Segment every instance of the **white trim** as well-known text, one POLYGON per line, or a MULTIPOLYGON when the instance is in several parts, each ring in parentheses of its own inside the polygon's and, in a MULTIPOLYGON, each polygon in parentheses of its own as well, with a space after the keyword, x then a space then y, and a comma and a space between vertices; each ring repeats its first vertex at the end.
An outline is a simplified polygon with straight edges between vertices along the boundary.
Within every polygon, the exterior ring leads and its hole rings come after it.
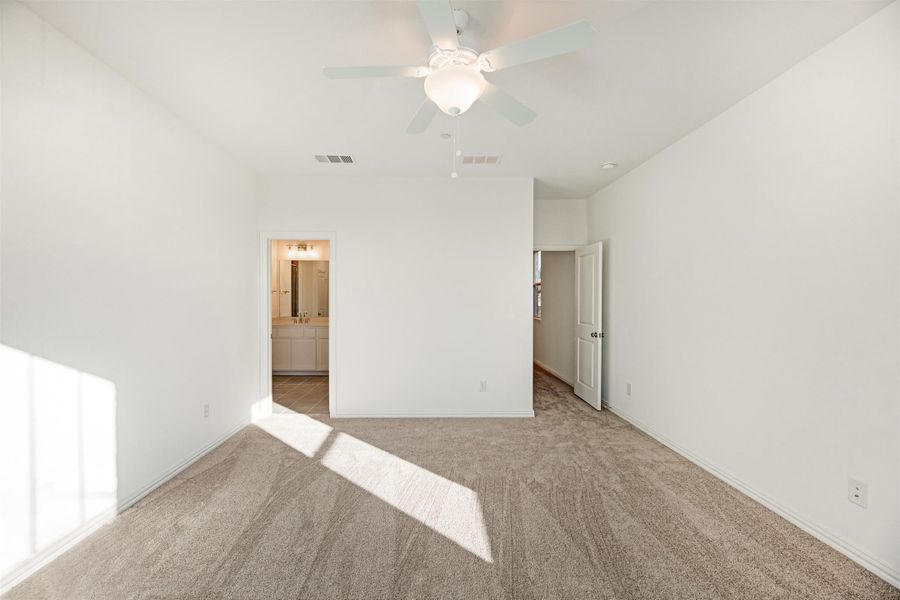
POLYGON ((29 558, 4 575, 0 582, 0 595, 5 593, 51 562, 59 556, 83 540, 104 525, 112 521, 116 516, 116 510, 111 507, 98 515, 82 524, 74 530, 48 547, 29 558))
POLYGON ((604 402, 604 407, 624 420, 685 458, 764 506, 855 562, 895 587, 900 587, 900 571, 874 557, 809 519, 754 488, 750 485, 724 471, 710 462, 679 445, 608 402, 604 402))
POLYGON ((387 411, 368 413, 332 413, 331 418, 498 418, 496 417, 505 418, 534 418, 534 410, 523 410, 521 411, 486 411, 482 412, 478 411, 459 412, 437 411, 431 412, 427 411, 415 412, 397 412, 387 411))
POLYGON ((83 524, 50 546, 39 552, 4 575, 0 582, 0 596, 14 587, 98 530, 115 519, 120 514, 214 449, 245 427, 251 423, 247 419, 195 453, 168 469, 150 483, 144 486, 124 500, 119 500, 115 508, 111 507, 83 524))
MULTIPOLYGON (((329 244, 329 362, 328 371, 319 373, 329 376, 329 413, 332 417, 337 411, 336 345, 334 341, 336 337, 336 324, 335 317, 338 312, 338 302, 336 293, 337 265, 337 232, 307 231, 264 231, 259 233, 260 247, 260 266, 259 353, 260 379, 259 386, 261 398, 271 398, 272 394, 271 383, 272 379, 271 356, 271 329, 272 325, 271 306, 271 266, 270 247, 272 241, 283 240, 327 240, 329 244)), ((268 403, 268 410, 259 414, 257 418, 268 416, 271 411, 271 403, 268 403)))
POLYGON ((571 244, 539 244, 534 247, 534 251, 573 251, 585 245, 583 244, 579 244, 575 245, 571 244))
POLYGON ((556 378, 562 381, 572 387, 574 387, 574 383, 561 374, 555 369, 547 365, 536 359, 533 359, 533 363, 556 378))

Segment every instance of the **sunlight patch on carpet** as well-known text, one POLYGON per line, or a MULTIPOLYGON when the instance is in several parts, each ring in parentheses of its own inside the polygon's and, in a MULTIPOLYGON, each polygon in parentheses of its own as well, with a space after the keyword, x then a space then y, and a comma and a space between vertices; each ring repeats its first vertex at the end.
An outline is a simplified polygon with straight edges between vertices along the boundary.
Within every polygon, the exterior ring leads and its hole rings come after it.
POLYGON ((332 428, 304 414, 297 413, 286 409, 276 411, 266 418, 256 422, 257 426, 276 438, 308 457, 313 458, 332 430, 332 428))
POLYGON ((321 464, 400 511, 430 528, 486 562, 492 563, 490 544, 478 495, 474 491, 345 433, 338 433, 322 460, 321 464))

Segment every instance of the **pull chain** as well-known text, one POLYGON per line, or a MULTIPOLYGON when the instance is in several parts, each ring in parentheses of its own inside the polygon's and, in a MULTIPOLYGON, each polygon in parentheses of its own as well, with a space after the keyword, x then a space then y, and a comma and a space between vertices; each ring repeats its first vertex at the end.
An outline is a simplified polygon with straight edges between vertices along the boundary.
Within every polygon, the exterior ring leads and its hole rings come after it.
POLYGON ((454 131, 452 148, 451 167, 451 178, 458 178, 457 164, 458 160, 462 153, 460 146, 459 135, 460 137, 460 126, 458 117, 453 117, 454 131))

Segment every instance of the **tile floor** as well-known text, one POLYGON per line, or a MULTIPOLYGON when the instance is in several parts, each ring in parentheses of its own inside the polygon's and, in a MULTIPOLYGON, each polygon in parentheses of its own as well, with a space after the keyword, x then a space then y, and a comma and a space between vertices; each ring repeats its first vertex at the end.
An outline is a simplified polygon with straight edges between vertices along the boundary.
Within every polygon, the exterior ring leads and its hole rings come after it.
POLYGON ((328 417, 329 411, 328 402, 329 380, 328 376, 294 376, 274 375, 273 380, 273 396, 275 402, 298 413, 328 417))

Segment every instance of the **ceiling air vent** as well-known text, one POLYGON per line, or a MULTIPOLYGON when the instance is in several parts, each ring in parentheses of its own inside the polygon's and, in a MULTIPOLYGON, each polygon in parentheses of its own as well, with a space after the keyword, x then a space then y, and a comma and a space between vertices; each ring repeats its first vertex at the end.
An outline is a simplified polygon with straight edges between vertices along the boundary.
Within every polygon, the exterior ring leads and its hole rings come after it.
POLYGON ((462 158, 462 165, 495 165, 500 162, 501 156, 499 155, 464 155, 462 158))
POLYGON ((354 160, 352 156, 348 155, 315 155, 316 160, 321 163, 344 164, 353 164, 354 160))

